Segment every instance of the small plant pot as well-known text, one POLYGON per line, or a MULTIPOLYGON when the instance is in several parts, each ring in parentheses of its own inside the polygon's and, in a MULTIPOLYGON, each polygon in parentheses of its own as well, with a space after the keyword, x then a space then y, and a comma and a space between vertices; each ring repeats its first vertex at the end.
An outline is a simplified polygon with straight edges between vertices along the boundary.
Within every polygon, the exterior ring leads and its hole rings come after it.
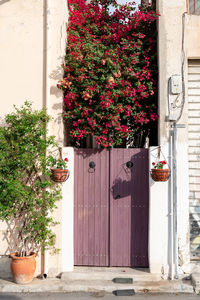
POLYGON ((169 169, 152 169, 151 172, 152 179, 157 182, 160 182, 158 181, 162 182, 167 181, 169 177, 169 169))
POLYGON ((69 171, 66 169, 51 169, 52 175, 51 177, 53 181, 58 182, 64 182, 68 179, 69 175, 69 171))
POLYGON ((29 283, 33 280, 35 271, 36 269, 36 262, 35 258, 36 254, 35 253, 31 253, 29 256, 23 257, 18 256, 18 253, 16 252, 10 254, 11 262, 11 271, 13 275, 14 282, 18 284, 25 284, 29 283))

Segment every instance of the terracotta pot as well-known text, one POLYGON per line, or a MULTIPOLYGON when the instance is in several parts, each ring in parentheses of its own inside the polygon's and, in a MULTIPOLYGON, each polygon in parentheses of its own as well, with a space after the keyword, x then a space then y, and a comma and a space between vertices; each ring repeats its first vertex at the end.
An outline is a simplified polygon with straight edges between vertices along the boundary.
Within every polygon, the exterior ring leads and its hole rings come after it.
POLYGON ((13 276, 14 282, 15 282, 19 284, 25 284, 29 283, 33 280, 35 271, 36 269, 36 262, 35 258, 36 254, 35 253, 31 253, 30 255, 25 257, 21 257, 17 256, 17 252, 15 253, 10 254, 11 259, 11 269, 13 276))
POLYGON ((69 171, 66 169, 51 169, 52 175, 52 177, 51 175, 53 181, 58 182, 62 182, 66 181, 69 176, 69 171))
POLYGON ((169 169, 153 169, 151 170, 152 178, 155 181, 167 181, 169 176, 169 169))

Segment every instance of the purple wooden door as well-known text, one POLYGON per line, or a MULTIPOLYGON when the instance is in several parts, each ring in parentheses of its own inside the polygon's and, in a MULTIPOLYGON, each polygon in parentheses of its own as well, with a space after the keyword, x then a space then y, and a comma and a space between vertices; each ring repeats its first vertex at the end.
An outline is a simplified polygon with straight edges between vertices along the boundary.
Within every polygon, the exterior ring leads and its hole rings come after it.
POLYGON ((75 265, 100 266, 109 266, 109 184, 109 151, 105 150, 83 149, 75 149, 75 196, 74 209, 75 213, 74 234, 75 244, 74 242, 75 254, 75 265), (95 162, 96 165, 94 169, 89 167, 89 162, 95 162))
POLYGON ((110 153, 110 266, 117 266, 148 267, 148 221, 149 199, 149 181, 148 158, 148 149, 112 149, 110 153), (132 168, 130 163, 128 169, 126 162, 132 162, 132 168))
POLYGON ((99 150, 89 149, 75 149, 75 217, 75 229, 74 236, 75 242, 74 246, 75 250, 75 265, 100 266, 115 266, 148 267, 148 214, 149 186, 148 149, 108 149, 99 150), (91 162, 95 162, 95 167, 88 166, 91 162))

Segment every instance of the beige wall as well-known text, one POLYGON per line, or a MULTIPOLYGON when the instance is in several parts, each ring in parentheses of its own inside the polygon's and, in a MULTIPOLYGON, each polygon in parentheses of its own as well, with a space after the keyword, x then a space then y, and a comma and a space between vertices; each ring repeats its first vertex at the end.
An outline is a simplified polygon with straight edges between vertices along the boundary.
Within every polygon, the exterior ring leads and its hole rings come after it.
MULTIPOLYGON (((62 118, 61 116, 63 99, 62 94, 56 87, 59 78, 62 78, 62 70, 61 66, 65 54, 66 36, 67 4, 67 0, 8 0, 4 1, 0 0, 0 103, 0 111, 1 125, 5 115, 13 110, 13 104, 20 106, 27 100, 33 102, 33 107, 39 109, 43 107, 47 108, 48 112, 54 119, 49 126, 49 133, 55 135, 60 146, 63 145, 64 138, 62 118)), ((8 257, 4 256, 9 254, 8 246, 6 240, 6 228, 5 224, 0 223, 0 277, 9 275, 8 257)), ((61 261, 62 259, 61 254, 50 256, 48 260, 49 275, 58 275, 61 271, 61 261)), ((57 247, 61 249, 61 234, 62 224, 56 226, 55 231, 57 235, 57 247)), ((61 221, 61 208, 62 204, 60 200, 57 211, 54 214, 56 220, 61 221)), ((42 261, 38 257, 37 274, 41 273, 42 261)))
POLYGON ((29 1, 23 0, 9 0, 8 2, 0 1, 0 82, 0 96, 1 116, 9 112, 13 109, 13 104, 22 105, 26 99, 33 101, 36 108, 41 108, 43 104, 43 21, 43 1, 33 0, 29 1))

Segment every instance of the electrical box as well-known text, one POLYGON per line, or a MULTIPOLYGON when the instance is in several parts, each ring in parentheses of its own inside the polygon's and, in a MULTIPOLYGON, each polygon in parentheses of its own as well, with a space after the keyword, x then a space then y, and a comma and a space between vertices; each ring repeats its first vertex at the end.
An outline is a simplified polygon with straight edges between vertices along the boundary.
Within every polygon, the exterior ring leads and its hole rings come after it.
POLYGON ((177 95, 181 93, 182 93, 182 79, 181 75, 172 75, 170 79, 170 86, 171 94, 177 95))

